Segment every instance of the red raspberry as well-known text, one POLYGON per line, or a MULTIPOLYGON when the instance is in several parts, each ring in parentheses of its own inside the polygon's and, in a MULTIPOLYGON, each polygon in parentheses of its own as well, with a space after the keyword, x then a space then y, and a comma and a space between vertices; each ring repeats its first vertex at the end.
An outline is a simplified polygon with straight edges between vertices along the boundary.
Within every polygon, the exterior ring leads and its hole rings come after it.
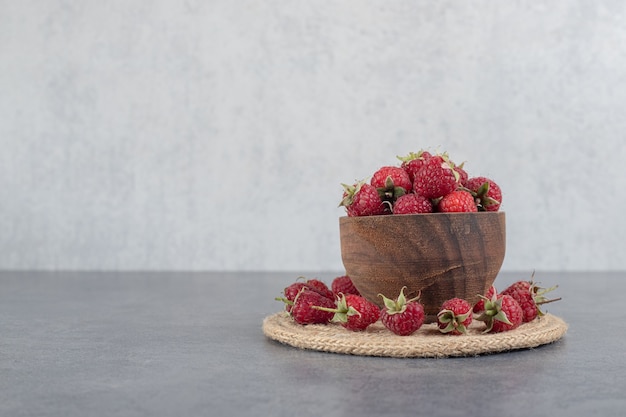
POLYGON ((318 292, 323 296, 332 300, 336 299, 334 293, 321 281, 317 279, 310 279, 306 280, 303 276, 298 279, 305 279, 294 282, 283 290, 284 298, 276 298, 276 300, 285 302, 285 308, 287 312, 289 312, 294 301, 299 292, 304 288, 318 292))
POLYGON ((459 181, 458 181, 460 185, 465 186, 466 183, 469 177, 468 174, 463 167, 464 163, 461 163, 461 164, 454 167, 454 169, 459 175, 459 181))
POLYGON ((433 156, 428 151, 420 150, 418 153, 410 152, 407 156, 403 157, 397 157, 401 162, 401 168, 405 170, 409 175, 411 182, 413 182, 416 174, 421 168, 426 160, 433 156))
POLYGON ((334 301, 323 296, 317 292, 306 288, 303 288, 294 299, 290 314, 294 321, 300 324, 322 324, 327 323, 333 318, 333 313, 317 308, 333 308, 335 304, 334 301))
POLYGON ((362 182, 356 184, 351 186, 342 183, 344 190, 343 198, 339 205, 346 208, 347 215, 351 217, 358 216, 363 216, 380 215, 385 214, 386 209, 375 187, 369 184, 362 182))
POLYGON ((467 301, 460 298, 454 298, 444 302, 441 307, 440 311, 437 316, 437 320, 440 331, 443 333, 454 335, 459 335, 467 333, 467 329, 472 321, 472 305, 467 301))
POLYGON ((290 285, 284 289, 283 293, 285 297, 283 298, 276 298, 276 300, 285 302, 285 311, 290 312, 293 305, 293 302, 298 294, 302 289, 307 287, 304 282, 295 282, 290 285))
POLYGON ((383 201, 386 207, 386 209, 391 207, 397 198, 411 191, 413 186, 408 174, 406 171, 399 167, 391 166, 385 166, 376 171, 372 177, 370 184, 376 188, 380 197, 383 201))
POLYGON ((308 279, 305 283, 309 288, 314 290, 318 292, 322 295, 334 301, 335 296, 332 290, 328 288, 328 286, 323 282, 317 279, 308 279))
POLYGON ((515 299, 521 307, 523 312, 523 322, 529 322, 533 320, 538 316, 545 315, 538 306, 551 302, 560 300, 560 298, 554 299, 547 299, 544 294, 557 288, 556 286, 549 288, 542 288, 536 285, 532 279, 529 281, 518 281, 512 284, 501 293, 504 294, 509 295, 515 299))
POLYGON ((331 321, 338 322, 344 327, 349 330, 356 331, 360 331, 364 330, 370 325, 376 322, 380 316, 380 308, 375 304, 360 296, 353 294, 343 294, 337 301, 334 309, 325 309, 323 310, 335 313, 331 321))
POLYGON ((423 166, 415 175, 413 186, 414 192, 429 199, 436 199, 452 192, 459 186, 459 173, 454 170, 454 165, 445 154, 433 156, 424 162, 423 166))
POLYGON ((469 192, 462 190, 457 190, 445 195, 439 202, 437 208, 439 212, 444 212, 448 213, 453 212, 477 212, 478 210, 473 197, 469 192))
POLYGON ((408 173, 403 168, 392 166, 385 166, 376 171, 373 175, 370 182, 372 186, 376 187, 378 189, 382 189, 386 191, 393 191, 395 187, 399 187, 403 189, 405 194, 412 190, 413 186, 408 173))
POLYGON ((393 214, 411 214, 432 213, 433 209, 432 204, 430 200, 420 195, 413 193, 409 193, 411 194, 406 194, 398 198, 393 205, 393 214))
POLYGON ((388 298, 381 294, 380 295, 383 299, 385 307, 381 312, 380 318, 385 327, 395 334, 402 336, 406 336, 412 334, 420 328, 424 322, 425 316, 423 305, 418 300, 419 296, 413 299, 407 300, 404 294, 405 287, 403 287, 398 297, 395 301, 388 298))
POLYGON ((504 294, 500 294, 488 299, 484 299, 485 303, 485 309, 482 315, 476 319, 484 322, 487 326, 485 333, 490 332, 494 333, 512 330, 520 326, 523 320, 523 312, 518 302, 511 296, 504 294))
POLYGON ((332 291, 335 295, 339 297, 343 294, 351 294, 360 295, 360 293, 353 283, 351 279, 347 274, 343 276, 339 276, 333 279, 331 286, 332 291))
POLYGON ((467 180, 464 186, 472 193, 479 205, 480 211, 498 211, 502 201, 502 193, 500 187, 491 179, 484 177, 474 177, 467 180))
MULTIPOLYGON (((479 314, 483 312, 484 310, 484 299, 482 298, 474 305, 473 309, 473 313, 475 314, 479 314)), ((484 295, 485 298, 489 299, 493 298, 494 294, 497 294, 497 290, 496 290, 495 286, 492 285, 487 291, 484 295)))

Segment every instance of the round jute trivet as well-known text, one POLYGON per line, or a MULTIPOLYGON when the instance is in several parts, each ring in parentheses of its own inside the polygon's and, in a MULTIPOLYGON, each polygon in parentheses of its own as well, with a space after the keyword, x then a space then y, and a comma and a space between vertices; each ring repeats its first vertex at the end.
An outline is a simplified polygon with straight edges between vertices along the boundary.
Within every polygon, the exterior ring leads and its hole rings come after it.
POLYGON ((441 334, 438 329, 436 323, 425 324, 415 333, 409 336, 397 336, 385 328, 380 321, 368 327, 365 331, 359 332, 350 331, 337 324, 319 325, 302 325, 295 323, 284 311, 266 317, 263 322, 263 332, 268 338, 297 348, 336 353, 367 356, 396 357, 406 358, 413 357, 450 357, 473 356, 536 347, 557 341, 566 333, 568 326, 560 317, 547 314, 508 332, 483 334, 484 323, 474 321, 470 326, 466 335, 456 336, 441 334))

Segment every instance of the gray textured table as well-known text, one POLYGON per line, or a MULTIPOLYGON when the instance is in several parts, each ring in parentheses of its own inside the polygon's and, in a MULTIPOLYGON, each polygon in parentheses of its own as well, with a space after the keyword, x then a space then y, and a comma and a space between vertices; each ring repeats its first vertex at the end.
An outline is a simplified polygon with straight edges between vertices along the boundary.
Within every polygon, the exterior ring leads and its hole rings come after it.
MULTIPOLYGON (((626 416, 626 312, 623 295, 626 290, 626 273, 536 273, 536 279, 545 285, 558 283, 562 301, 549 305, 549 312, 565 319, 570 327, 563 340, 539 348, 470 358, 436 359, 403 359, 364 357, 300 350, 266 339, 261 331, 262 318, 283 308, 273 298, 301 273, 0 272, 0 416, 185 416, 189 415, 328 416, 410 416, 626 416)), ((502 273, 495 282, 502 288, 515 280, 529 278, 529 273, 502 273)), ((334 274, 304 274, 330 282, 334 274)))

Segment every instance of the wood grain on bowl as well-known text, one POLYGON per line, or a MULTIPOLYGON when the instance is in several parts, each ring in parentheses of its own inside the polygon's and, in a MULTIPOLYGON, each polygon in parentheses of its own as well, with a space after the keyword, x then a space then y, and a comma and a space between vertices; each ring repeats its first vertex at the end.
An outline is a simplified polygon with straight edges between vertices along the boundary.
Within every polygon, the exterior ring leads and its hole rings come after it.
POLYGON ((383 294, 390 298, 396 298, 403 286, 407 287, 406 296, 414 297, 421 292, 420 299, 428 315, 436 315, 443 301, 455 297, 464 298, 474 304, 494 281, 504 260, 506 245, 505 212, 480 212, 476 213, 442 213, 407 215, 392 215, 361 217, 340 217, 341 256, 346 272, 363 296, 382 306, 382 298, 377 294, 383 294))

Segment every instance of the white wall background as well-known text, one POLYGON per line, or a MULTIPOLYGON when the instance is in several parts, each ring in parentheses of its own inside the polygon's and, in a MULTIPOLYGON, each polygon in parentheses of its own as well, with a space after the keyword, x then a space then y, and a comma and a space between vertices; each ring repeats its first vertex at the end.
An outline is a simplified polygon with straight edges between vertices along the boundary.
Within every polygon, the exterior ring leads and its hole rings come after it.
POLYGON ((504 189, 503 210, 507 212, 508 244, 504 270, 626 270, 623 241, 626 231, 626 178, 622 164, 626 159, 626 3, 620 0, 580 1, 490 1, 232 0, 122 1, 0 0, 0 269, 82 269, 341 270, 338 229, 340 184, 367 176, 380 166, 395 163, 395 156, 424 148, 447 150, 456 161, 464 161, 470 173, 492 176, 504 189))

